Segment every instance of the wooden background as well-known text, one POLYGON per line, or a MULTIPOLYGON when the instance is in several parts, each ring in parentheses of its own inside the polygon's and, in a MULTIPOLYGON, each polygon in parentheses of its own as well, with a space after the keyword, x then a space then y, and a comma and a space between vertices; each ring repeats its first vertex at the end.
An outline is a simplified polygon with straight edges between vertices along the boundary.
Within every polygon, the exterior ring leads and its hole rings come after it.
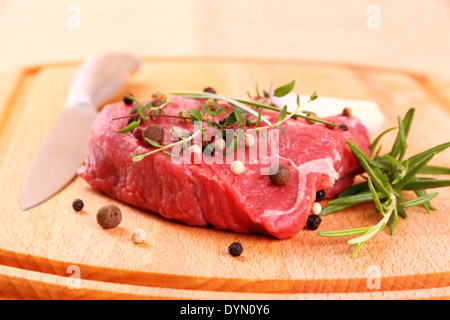
MULTIPOLYGON (((59 197, 34 211, 34 215, 19 215, 20 185, 29 164, 55 119, 79 61, 96 52, 119 49, 137 54, 147 63, 125 88, 142 95, 153 89, 172 90, 214 81, 222 89, 241 96, 258 81, 284 83, 298 76, 298 88, 303 93, 318 89, 324 95, 377 101, 390 118, 385 126, 395 125, 395 115, 404 113, 409 106, 417 107, 420 130, 412 132, 413 149, 421 150, 429 145, 448 141, 448 127, 441 122, 434 127, 435 118, 449 120, 450 100, 449 18, 450 2, 444 0, 426 1, 343 1, 194 0, 138 1, 0 0, 0 157, 4 216, 11 224, 2 224, 0 255, 0 298, 176 298, 262 299, 382 298, 446 298, 450 297, 448 247, 448 219, 443 215, 428 216, 419 210, 413 212, 412 219, 401 225, 397 231, 408 239, 398 236, 394 239, 383 233, 370 246, 375 253, 394 241, 387 254, 373 256, 366 251, 360 260, 349 260, 350 251, 344 239, 322 239, 313 247, 331 255, 333 273, 326 274, 314 269, 320 258, 311 256, 295 242, 317 243, 313 234, 303 234, 292 242, 263 241, 270 250, 260 257, 261 237, 243 236, 249 256, 241 257, 244 263, 230 259, 222 250, 236 236, 226 232, 215 233, 219 242, 208 241, 204 243, 205 254, 220 252, 213 260, 194 259, 189 265, 172 264, 178 251, 189 246, 192 230, 130 208, 125 209, 129 218, 123 227, 108 234, 113 241, 101 252, 84 231, 100 242, 105 240, 91 220, 96 205, 89 206, 83 215, 65 215, 66 201, 81 192, 96 203, 105 200, 78 179, 59 197), (127 241, 128 230, 145 225, 158 235, 142 247, 137 247, 127 241), (147 250, 158 248, 156 241, 161 238, 168 244, 177 244, 177 238, 166 238, 173 234, 188 241, 171 257, 160 248, 151 256, 145 256, 147 250), (366 287, 367 269, 371 265, 382 266, 382 290, 370 290, 366 287), (82 267, 82 290, 68 290, 68 267, 71 263, 82 267), (373 4, 380 12, 379 29, 370 29, 370 14, 373 4), (306 264, 310 264, 309 279, 297 268, 306 264), (211 267, 203 275, 198 267, 202 263, 211 267), (255 276, 252 259, 261 260, 255 276), (117 242, 120 250, 112 255, 107 254, 117 242), (271 267, 274 262, 284 266, 275 273, 271 267), (158 264, 152 257, 163 257, 164 265, 158 264), (437 237, 429 237, 435 222, 437 237), (412 241, 415 250, 408 247, 403 240, 412 241), (15 133, 17 143, 11 143, 11 132, 15 133), (80 223, 86 230, 72 231, 80 223), (231 270, 239 271, 231 277, 226 273, 231 270), (440 135, 431 135, 437 127, 440 135), (183 77, 176 77, 181 67, 183 77), (16 133, 18 127, 28 131, 16 133), (188 77, 197 77, 193 83, 188 77)), ((355 213, 339 217, 331 216, 324 225, 328 229, 362 225, 361 214, 355 213)), ((448 209, 448 189, 440 199, 440 208, 448 209)), ((448 165, 448 157, 444 154, 436 159, 438 164, 448 165)), ((208 231, 195 229, 195 234, 209 239, 208 231)), ((364 209, 364 216, 376 218, 364 209)))
POLYGON ((104 50, 124 49, 144 57, 206 56, 280 58, 342 62, 392 67, 444 76, 448 79, 450 71, 450 36, 450 2, 446 0, 415 1, 403 0, 316 0, 312 1, 302 0, 141 0, 41 0, 37 1, 19 0, 0 0, 0 73, 12 67, 35 64, 71 61, 79 61, 87 55, 104 50), (374 25, 373 14, 378 11, 379 25, 374 25), (77 15, 80 21, 73 20, 77 15))

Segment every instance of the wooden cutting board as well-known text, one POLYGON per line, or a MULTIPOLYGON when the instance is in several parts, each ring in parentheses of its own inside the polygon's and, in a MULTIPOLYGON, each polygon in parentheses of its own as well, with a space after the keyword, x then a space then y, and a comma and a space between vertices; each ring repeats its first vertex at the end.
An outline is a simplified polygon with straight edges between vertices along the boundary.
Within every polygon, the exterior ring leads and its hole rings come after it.
MULTIPOLYGON (((0 119, 0 198, 1 202, 0 245, 0 297, 10 299, 133 299, 140 298, 163 299, 443 299, 450 297, 450 269, 449 246, 450 220, 449 211, 450 189, 438 189, 440 195, 431 202, 438 209, 429 215, 421 208, 410 208, 408 220, 401 219, 393 236, 386 229, 365 245, 354 260, 346 238, 324 238, 316 236, 315 231, 303 230, 291 239, 279 240, 259 235, 246 235, 225 231, 187 226, 112 200, 92 189, 84 180, 77 178, 49 201, 24 213, 20 205, 23 181, 30 165, 61 111, 68 90, 79 63, 35 66, 1 76, 0 119), (106 203, 116 203, 123 211, 123 220, 119 228, 102 230, 96 222, 96 210, 106 203), (143 228, 149 236, 145 243, 136 246, 129 238, 134 228, 143 228), (232 241, 240 241, 244 248, 243 255, 235 258, 228 255, 227 248, 232 241), (75 198, 82 198, 86 208, 77 214, 70 205, 75 198)), ((398 70, 312 62, 206 58, 160 59, 145 59, 141 68, 111 101, 119 100, 124 93, 130 92, 140 99, 148 98, 154 91, 200 90, 209 85, 222 93, 245 97, 247 90, 254 92, 255 84, 262 88, 284 84, 295 79, 297 92, 307 94, 317 90, 319 95, 353 99, 373 100, 379 104, 388 119, 380 131, 396 125, 396 116, 405 114, 408 108, 416 107, 416 116, 408 142, 410 155, 450 139, 450 83, 426 76, 398 70)), ((319 230, 330 230, 373 225, 381 218, 370 204, 357 207, 324 217, 319 230)), ((433 165, 450 166, 449 154, 447 150, 433 159, 433 165)), ((383 139, 383 145, 391 146, 395 132, 383 139)))

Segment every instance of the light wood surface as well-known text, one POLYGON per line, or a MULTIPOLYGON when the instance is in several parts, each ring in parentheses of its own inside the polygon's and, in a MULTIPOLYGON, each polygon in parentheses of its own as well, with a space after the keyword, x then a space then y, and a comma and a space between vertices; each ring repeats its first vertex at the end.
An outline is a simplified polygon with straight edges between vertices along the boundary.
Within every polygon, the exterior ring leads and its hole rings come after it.
MULTIPOLYGON (((139 298, 248 299, 260 298, 279 299, 376 298, 385 299, 448 298, 450 281, 449 236, 449 189, 438 189, 441 195, 432 202, 438 210, 429 215, 421 208, 410 208, 408 220, 400 220, 395 235, 390 237, 386 229, 365 245, 356 259, 350 259, 351 250, 344 238, 320 238, 313 231, 303 230, 291 239, 280 240, 258 235, 245 235, 224 231, 186 226, 112 200, 90 188, 82 179, 77 178, 57 195, 40 206, 23 213, 20 207, 22 185, 29 166, 60 112, 78 63, 48 65, 15 72, 0 106, 1 136, 0 144, 2 221, 0 231, 0 294, 8 298, 139 298), (122 210, 124 216, 121 226, 111 230, 103 230, 96 223, 95 215, 98 208, 106 203, 117 203, 122 210), (68 289, 67 282, 72 273, 67 271, 70 266, 78 266, 83 285, 78 289, 68 289), (137 227, 145 229, 149 237, 145 244, 135 245, 130 239, 131 232, 137 227), (240 241, 245 249, 242 256, 234 258, 227 253, 227 246, 234 241, 240 241), (81 213, 74 212, 70 204, 74 198, 82 198, 86 207, 81 213), (369 285, 375 271, 380 285, 378 289, 369 285)), ((321 95, 352 99, 366 99, 378 102, 388 119, 382 130, 396 125, 396 115, 402 115, 411 107, 418 109, 409 140, 409 155, 449 140, 449 101, 435 78, 388 69, 359 67, 351 65, 257 59, 220 59, 210 58, 160 59, 150 58, 143 61, 142 67, 110 101, 117 101, 124 92, 131 92, 138 98, 147 98, 153 91, 198 90, 211 85, 220 92, 245 97, 247 89, 252 91, 257 81, 262 88, 295 80, 298 93, 309 93, 315 90, 321 95)), ((324 217, 320 230, 328 230, 364 226, 376 223, 379 217, 369 204, 324 217)), ((448 152, 436 156, 432 164, 450 166, 448 152)), ((382 142, 388 146, 394 138, 393 133, 382 142)))
POLYGON ((37 64, 80 60, 92 54, 107 50, 125 49, 140 56, 175 57, 193 56, 267 58, 329 61, 381 66, 434 74, 449 78, 450 62, 450 40, 448 36, 450 3, 446 0, 412 1, 408 0, 313 0, 285 0, 281 2, 270 0, 135 0, 128 1, 116 0, 41 0, 37 1, 19 0, 1 0, 0 5, 0 40, 3 45, 0 51, 0 73, 12 67, 21 67, 37 64))

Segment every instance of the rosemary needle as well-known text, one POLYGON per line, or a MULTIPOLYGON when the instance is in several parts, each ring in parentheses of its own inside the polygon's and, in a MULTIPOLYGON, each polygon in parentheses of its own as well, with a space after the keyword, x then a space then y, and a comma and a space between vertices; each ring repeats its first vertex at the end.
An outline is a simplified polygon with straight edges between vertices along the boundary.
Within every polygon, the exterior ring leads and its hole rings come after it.
MULTIPOLYGON (((365 170, 367 181, 352 186, 342 192, 340 196, 328 202, 328 206, 324 208, 320 214, 322 216, 367 202, 373 202, 378 212, 382 215, 382 219, 374 226, 334 231, 321 231, 316 234, 325 237, 358 236, 347 241, 351 245, 357 245, 352 255, 353 258, 364 244, 376 235, 388 225, 392 236, 398 221, 398 216, 406 218, 405 208, 421 205, 429 212, 431 208, 430 200, 436 197, 438 193, 427 194, 426 189, 446 187, 450 186, 450 180, 417 177, 417 174, 450 174, 450 168, 431 166, 427 165, 433 157, 450 146, 450 142, 438 145, 404 160, 407 148, 406 139, 410 130, 415 110, 411 108, 403 119, 398 117, 398 132, 393 147, 389 153, 382 155, 377 154, 371 159, 352 142, 346 141, 360 166, 365 170), (403 191, 413 191, 418 197, 405 202, 403 198, 403 191)), ((375 149, 375 145, 379 143, 381 137, 393 129, 388 129, 375 139, 370 149, 372 153, 375 149)))

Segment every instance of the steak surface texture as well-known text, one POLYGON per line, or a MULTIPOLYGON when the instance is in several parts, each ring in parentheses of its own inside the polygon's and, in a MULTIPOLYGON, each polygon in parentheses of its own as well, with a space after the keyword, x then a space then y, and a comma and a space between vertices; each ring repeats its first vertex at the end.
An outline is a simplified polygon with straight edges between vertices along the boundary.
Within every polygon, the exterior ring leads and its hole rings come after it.
MULTIPOLYGON (((323 119, 341 125, 346 125, 349 130, 331 129, 320 123, 310 124, 302 119, 290 119, 281 125, 287 134, 279 133, 278 151, 269 154, 290 168, 291 175, 287 185, 279 186, 272 183, 268 175, 262 174, 261 169, 270 165, 266 163, 268 158, 258 156, 257 161, 250 157, 248 147, 244 158, 245 171, 237 176, 230 171, 230 162, 219 163, 204 161, 200 164, 180 162, 161 151, 145 157, 142 161, 134 163, 130 154, 145 153, 156 149, 137 139, 131 132, 120 134, 116 132, 125 127, 129 119, 112 119, 129 115, 130 107, 121 102, 104 106, 93 125, 84 165, 77 171, 93 188, 113 198, 140 208, 192 226, 212 226, 241 233, 258 233, 270 235, 280 239, 292 237, 305 226, 318 190, 325 190, 326 199, 334 197, 353 183, 354 176, 362 172, 345 140, 350 140, 368 154, 370 142, 368 132, 357 118, 339 115, 323 119)), ((139 125, 142 129, 153 123, 164 128, 164 140, 160 145, 167 145, 174 142, 171 137, 173 127, 184 128, 192 134, 195 129, 192 123, 182 123, 179 118, 157 117, 139 125)), ((165 115, 176 115, 179 110, 201 109, 204 101, 172 96, 164 109, 165 115)), ((277 122, 278 113, 264 110, 263 115, 273 123, 277 122)), ((255 146, 261 139, 272 140, 272 135, 263 138, 258 136, 255 146)))

